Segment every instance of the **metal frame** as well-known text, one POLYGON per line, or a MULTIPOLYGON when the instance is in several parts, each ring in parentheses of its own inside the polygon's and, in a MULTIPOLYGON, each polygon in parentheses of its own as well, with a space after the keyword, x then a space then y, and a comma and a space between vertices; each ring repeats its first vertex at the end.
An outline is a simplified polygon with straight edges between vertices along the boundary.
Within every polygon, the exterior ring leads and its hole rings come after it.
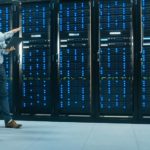
MULTIPOLYGON (((133 40, 135 40, 131 38, 133 38, 133 30, 134 26, 133 25, 133 21, 131 24, 131 29, 132 29, 130 33, 131 41, 131 60, 132 72, 131 77, 132 75, 131 79, 132 77, 131 82, 131 86, 132 86, 131 88, 133 92, 134 89, 134 81, 133 83, 134 75, 134 58, 135 52, 134 54, 134 49, 133 40)), ((99 117, 102 118, 104 117, 109 118, 109 117, 113 118, 118 117, 125 117, 129 118, 127 117, 133 118, 134 114, 134 109, 135 108, 132 108, 132 113, 126 113, 124 114, 119 112, 117 113, 108 114, 104 115, 106 114, 101 114, 100 110, 99 113, 99 117)), ((131 92, 133 93, 131 98, 132 104, 133 107, 134 107, 134 94, 135 93, 131 92)), ((134 4, 132 0, 129 0, 133 8, 133 6, 134 4)), ((100 32, 98 28, 98 36, 100 39, 100 32)), ((101 0, 96 0, 97 2, 97 6, 101 0)), ((133 13, 133 9, 132 8, 132 13, 133 13)), ((98 48, 100 48, 99 45, 98 48)), ((99 76, 98 79, 99 81, 99 76)), ((100 95, 100 90, 99 93, 100 95)), ((132 18, 133 20, 133 17, 132 18)), ((99 41, 98 42, 99 44, 99 41)))
POLYGON ((135 65, 134 72, 134 92, 133 90, 134 94, 134 119, 136 120, 140 119, 140 98, 141 90, 140 92, 141 82, 141 67, 140 60, 141 54, 140 56, 141 46, 141 35, 138 34, 141 33, 141 0, 135 0, 134 3, 133 9, 134 9, 133 15, 134 31, 134 51, 135 55, 134 60, 134 67, 135 65))
MULTIPOLYGON (((19 12, 18 10, 19 16, 19 25, 22 26, 22 24, 21 20, 22 16, 20 12, 21 10, 22 4, 36 3, 39 2, 46 3, 46 2, 50 5, 51 5, 53 0, 49 1, 51 0, 33 0, 27 1, 22 0, 19 4, 19 12)), ((50 49, 49 50, 50 55, 52 55, 52 52, 50 50, 54 48, 52 47, 51 46, 52 42, 50 38, 51 38, 51 35, 52 29, 50 25, 50 20, 47 22, 49 22, 48 27, 48 37, 50 49)), ((21 77, 22 71, 22 63, 21 63, 20 62, 19 68, 19 84, 20 90, 22 86, 22 75, 21 77)), ((29 114, 27 113, 22 112, 20 108, 21 104, 22 95, 22 91, 21 89, 20 92, 19 98, 20 100, 18 106, 18 114, 24 113, 22 114, 29 114)), ((48 59, 50 76, 49 78, 51 78, 52 70, 51 63, 52 65, 51 60, 53 58, 48 57, 50 58, 48 59)), ((19 61, 21 62, 22 60, 22 46, 21 44, 19 50, 20 54, 19 59, 20 59, 19 61)), ((49 112, 43 114, 47 114, 47 113, 51 114, 52 110, 51 106, 50 105, 49 112)), ((51 82, 53 81, 49 80, 47 81, 49 84, 51 88, 52 83, 51 82)), ((19 36, 20 37, 22 37, 22 31, 19 36)), ((34 111, 33 109, 33 113, 32 115, 36 113, 34 111)), ((52 94, 52 98, 51 100, 53 99, 53 95, 52 94)), ((51 15, 49 11, 49 16, 51 15)), ((51 101, 50 102, 51 104, 51 101)))
POLYGON ((143 121, 148 122, 150 119, 150 112, 147 113, 149 114, 144 114, 144 112, 142 112, 141 100, 142 90, 142 71, 141 73, 142 69, 141 71, 142 67, 141 65, 142 63, 142 58, 143 44, 144 30, 142 24, 142 16, 143 18, 142 14, 143 16, 142 7, 142 0, 137 0, 136 3, 137 1, 138 16, 139 20, 138 24, 138 28, 139 30, 140 36, 138 36, 139 39, 138 40, 140 41, 138 54, 137 53, 139 65, 138 69, 139 67, 139 72, 140 76, 138 78, 138 94, 139 92, 138 97, 138 114, 139 120, 145 120, 143 121))
MULTIPOLYGON (((55 110, 57 111, 57 114, 62 115, 70 116, 71 115, 83 115, 87 116, 88 115, 92 115, 92 93, 90 93, 90 101, 91 105, 90 112, 88 113, 83 113, 83 114, 79 112, 80 113, 73 113, 75 112, 70 113, 66 112, 59 112, 59 110, 55 110)), ((57 65, 57 86, 58 88, 59 80, 59 52, 60 48, 59 45, 60 47, 59 42, 59 30, 57 30, 57 55, 56 53, 57 57, 57 61, 56 59, 57 65)), ((90 48, 89 53, 90 53, 89 58, 90 64, 92 64, 92 56, 91 58, 92 54, 92 50, 91 43, 92 45, 91 40, 91 25, 89 28, 89 34, 88 36, 90 37, 89 44, 90 48)), ((58 6, 56 10, 57 18, 57 29, 59 29, 59 19, 58 6)), ((87 0, 85 1, 89 2, 90 10, 90 14, 88 15, 92 15, 91 14, 92 8, 91 10, 92 5, 91 7, 92 2, 91 1, 93 0, 87 0)), ((56 107, 58 104, 58 100, 59 98, 57 94, 57 102, 56 107)), ((57 5, 56 3, 57 7, 59 4, 59 0, 57 0, 57 5)), ((74 2, 79 2, 83 0, 77 1, 79 0, 74 0, 74 2)), ((90 82, 90 90, 92 89, 91 85, 91 81, 88 82, 90 82)), ((63 0, 63 2, 68 2, 68 0, 63 0)), ((91 80, 91 76, 92 74, 90 71, 90 80, 91 80)), ((90 24, 92 20, 91 21, 91 16, 90 19, 90 24)), ((59 89, 60 88, 56 89, 59 90, 59 89)))

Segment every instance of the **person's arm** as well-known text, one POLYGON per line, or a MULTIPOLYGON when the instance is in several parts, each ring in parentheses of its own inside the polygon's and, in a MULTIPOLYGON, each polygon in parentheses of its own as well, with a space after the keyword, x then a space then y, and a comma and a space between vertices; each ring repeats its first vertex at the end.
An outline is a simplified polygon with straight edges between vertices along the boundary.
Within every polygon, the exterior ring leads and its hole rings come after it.
POLYGON ((16 48, 12 47, 9 49, 3 49, 2 53, 3 55, 7 55, 11 52, 15 50, 15 49, 16 48))
POLYGON ((21 27, 11 30, 13 33, 17 33, 17 32, 21 31, 21 27))
POLYGON ((4 40, 11 38, 13 35, 21 30, 21 27, 14 29, 8 32, 5 32, 4 35, 4 40))

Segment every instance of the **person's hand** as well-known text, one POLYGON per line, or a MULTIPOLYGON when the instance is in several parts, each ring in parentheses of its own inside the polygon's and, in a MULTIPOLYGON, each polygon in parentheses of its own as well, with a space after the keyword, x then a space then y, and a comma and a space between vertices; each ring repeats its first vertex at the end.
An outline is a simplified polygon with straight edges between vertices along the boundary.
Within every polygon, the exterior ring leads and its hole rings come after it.
POLYGON ((12 32, 16 33, 20 31, 21 31, 21 27, 18 28, 14 29, 13 28, 12 32))
POLYGON ((11 52, 15 50, 15 48, 13 47, 9 48, 11 49, 6 49, 7 52, 11 52))

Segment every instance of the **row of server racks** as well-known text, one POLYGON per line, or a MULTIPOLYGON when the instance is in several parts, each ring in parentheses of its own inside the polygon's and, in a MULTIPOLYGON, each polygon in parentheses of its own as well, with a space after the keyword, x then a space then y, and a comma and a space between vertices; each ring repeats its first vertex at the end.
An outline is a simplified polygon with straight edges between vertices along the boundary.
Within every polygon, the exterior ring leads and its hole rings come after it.
POLYGON ((23 39, 22 43, 17 47, 15 52, 5 57, 5 65, 7 77, 7 88, 10 94, 10 99, 12 111, 17 114, 28 114, 79 115, 89 115, 94 117, 113 116, 130 116, 134 118, 142 118, 150 115, 150 34, 150 2, 147 0, 140 0, 136 1, 130 0, 74 0, 69 1, 65 0, 42 0, 22 1, 15 3, 4 2, 0 4, 0 32, 6 32, 16 27, 21 26, 22 30, 17 36, 23 39))

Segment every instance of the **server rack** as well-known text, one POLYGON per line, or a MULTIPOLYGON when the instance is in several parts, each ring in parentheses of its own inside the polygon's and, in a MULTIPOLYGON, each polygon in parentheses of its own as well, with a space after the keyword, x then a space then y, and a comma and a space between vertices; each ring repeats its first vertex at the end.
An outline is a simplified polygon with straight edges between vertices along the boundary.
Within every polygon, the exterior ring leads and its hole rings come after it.
POLYGON ((149 20, 150 14, 149 10, 150 8, 150 1, 146 0, 142 0, 141 3, 142 7, 141 5, 142 12, 141 16, 142 24, 142 40, 141 57, 141 88, 140 105, 141 115, 150 115, 150 59, 149 61, 150 57, 150 18, 149 20))
POLYGON ((134 60, 133 41, 133 37, 132 6, 133 4, 131 0, 113 0, 109 1, 101 0, 98 2, 99 10, 99 115, 132 115, 133 111, 133 71, 134 69, 133 64, 134 60))
MULTIPOLYGON (((0 7, 0 32, 7 32, 11 30, 12 28, 12 16, 13 12, 12 5, 9 3, 4 3, 6 4, 1 4, 0 7)), ((12 69, 13 68, 12 61, 12 54, 8 54, 10 55, 4 55, 4 65, 6 73, 7 80, 6 87, 9 94, 9 98, 11 110, 12 111, 13 102, 12 97, 13 97, 12 86, 13 79, 12 74, 13 74, 12 69)))
POLYGON ((20 57, 19 72, 21 94, 20 99, 19 112, 23 113, 36 114, 40 113, 41 114, 50 114, 51 112, 51 88, 52 90, 51 83, 51 43, 50 38, 51 26, 50 28, 51 22, 51 3, 48 1, 39 1, 27 2, 23 1, 20 8, 20 25, 22 28, 22 32, 19 36, 23 38, 23 43, 20 47, 19 53, 20 57))
POLYGON ((90 114, 91 108, 91 86, 90 82, 91 82, 90 68, 91 58, 90 59, 91 51, 91 31, 90 27, 91 24, 90 1, 86 0, 82 0, 76 1, 77 0, 70 1, 60 0, 58 4, 58 52, 57 50, 58 56, 58 85, 59 89, 58 94, 59 97, 58 100, 57 110, 59 114, 90 114))

